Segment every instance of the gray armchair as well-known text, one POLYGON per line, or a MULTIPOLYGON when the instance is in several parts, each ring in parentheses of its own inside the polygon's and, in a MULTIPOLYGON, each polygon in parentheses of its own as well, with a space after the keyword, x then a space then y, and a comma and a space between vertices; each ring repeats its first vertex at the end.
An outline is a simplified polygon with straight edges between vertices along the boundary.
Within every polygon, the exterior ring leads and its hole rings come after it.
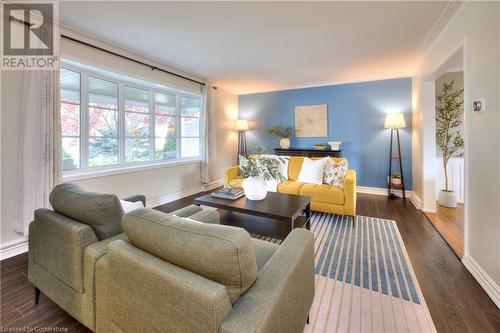
MULTIPOLYGON (((29 259, 28 272, 29 280, 35 285, 35 302, 38 303, 40 291, 51 299, 71 315, 90 329, 95 330, 95 269, 97 262, 106 255, 108 245, 115 240, 127 241, 127 237, 123 232, 121 222, 124 213, 117 195, 88 192, 73 183, 63 183, 54 188, 50 196, 50 203, 54 210, 44 209, 35 210, 34 220, 29 227, 29 259)), ((145 197, 141 195, 135 195, 123 199, 131 202, 142 201, 145 205, 145 197)), ((194 214, 202 215, 202 209, 193 207, 190 212, 184 212, 190 216, 194 214)), ((204 218, 218 222, 218 216, 212 215, 204 218)))
POLYGON ((108 244, 108 253, 96 266, 96 332, 222 332, 226 333, 255 332, 303 332, 314 295, 314 241, 312 232, 297 228, 279 245, 251 238, 245 230, 230 226, 196 223, 149 209, 139 209, 125 215, 122 224, 130 243, 118 240, 108 244))

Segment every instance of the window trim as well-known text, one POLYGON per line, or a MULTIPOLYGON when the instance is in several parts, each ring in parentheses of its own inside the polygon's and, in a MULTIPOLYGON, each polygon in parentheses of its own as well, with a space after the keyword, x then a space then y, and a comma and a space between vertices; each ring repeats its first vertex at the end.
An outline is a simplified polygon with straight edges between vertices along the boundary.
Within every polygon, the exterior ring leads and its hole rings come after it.
POLYGON ((165 166, 197 163, 201 162, 204 149, 204 128, 203 124, 204 118, 204 99, 202 94, 183 92, 177 90, 160 87, 152 82, 148 85, 135 82, 131 76, 129 81, 124 78, 117 79, 112 76, 101 73, 99 69, 95 70, 90 69, 86 66, 79 67, 62 59, 61 67, 80 74, 80 155, 79 168, 77 169, 63 171, 63 181, 92 178, 156 168, 165 166), (118 155, 117 164, 105 166, 93 167, 88 167, 89 159, 88 153, 89 149, 89 80, 90 76, 118 84, 118 155), (150 153, 147 161, 126 162, 125 153, 125 99, 124 86, 146 90, 149 94, 149 112, 147 113, 150 117, 149 132, 150 153), (155 93, 174 95, 176 99, 176 158, 168 160, 155 160, 155 141, 156 137, 155 128, 155 93), (181 97, 194 98, 200 98, 200 129, 199 133, 200 151, 199 156, 182 158, 181 148, 180 109, 179 101, 181 97))

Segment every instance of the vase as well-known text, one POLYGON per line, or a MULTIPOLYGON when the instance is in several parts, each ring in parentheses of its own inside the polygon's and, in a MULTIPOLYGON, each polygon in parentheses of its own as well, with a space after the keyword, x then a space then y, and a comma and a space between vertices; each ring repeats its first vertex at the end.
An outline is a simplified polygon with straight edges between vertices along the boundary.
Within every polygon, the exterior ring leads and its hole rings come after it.
POLYGON ((290 139, 288 138, 281 138, 280 141, 280 145, 281 149, 289 149, 290 145, 290 139))
POLYGON ((328 142, 329 146, 330 144, 331 150, 337 151, 340 150, 341 141, 332 141, 328 142))
POLYGON ((247 199, 256 201, 258 200, 262 200, 266 197, 267 193, 266 185, 263 176, 256 176, 254 177, 249 177, 244 180, 242 184, 244 191, 245 195, 247 199))
POLYGON ((457 195, 455 191, 440 190, 438 200, 439 205, 451 208, 456 208, 457 206, 457 195))

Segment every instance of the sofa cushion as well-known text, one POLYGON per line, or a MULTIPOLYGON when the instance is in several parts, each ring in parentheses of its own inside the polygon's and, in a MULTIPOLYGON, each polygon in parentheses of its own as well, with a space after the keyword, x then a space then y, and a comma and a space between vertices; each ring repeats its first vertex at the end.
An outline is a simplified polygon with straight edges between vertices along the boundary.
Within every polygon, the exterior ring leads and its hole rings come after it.
POLYGON ((196 213, 200 212, 204 209, 199 206, 195 205, 191 205, 187 206, 172 212, 169 214, 175 215, 179 217, 189 217, 196 213))
POLYGON ((301 170, 304 157, 298 156, 291 156, 289 160, 288 167, 288 179, 293 181, 297 181, 300 171, 301 170))
POLYGON ((78 185, 73 183, 63 183, 54 187, 50 194, 49 201, 54 210, 59 213, 82 223, 89 225, 94 231, 99 240, 106 239, 122 232, 121 220, 123 216, 123 210, 118 197, 113 194, 108 194, 89 192, 78 185))
POLYGON ((323 184, 319 185, 313 184, 305 184, 301 187, 300 194, 301 195, 310 197, 312 202, 317 202, 342 205, 344 204, 344 193, 343 189, 331 185, 323 184))
POLYGON ((232 187, 241 187, 243 186, 242 183, 244 179, 243 177, 239 176, 238 177, 230 181, 229 181, 228 185, 232 187))
MULTIPOLYGON (((305 157, 299 156, 291 156, 289 160, 288 167, 288 179, 291 180, 297 180, 301 169, 304 158, 305 157)), ((342 158, 330 157, 333 161, 337 163, 344 159, 342 158)), ((314 160, 321 159, 321 157, 311 157, 310 159, 314 160)))
POLYGON ((231 301, 233 305, 239 298, 254 282, 257 276, 257 268, 255 250, 250 235, 244 229, 216 224, 195 223, 151 209, 144 208, 136 210, 125 215, 122 222, 124 231, 132 245, 156 256, 177 266, 181 267, 225 286, 231 301))
POLYGON ((220 222, 220 218, 218 210, 207 208, 206 209, 202 209, 201 211, 194 214, 189 217, 191 219, 200 222, 204 223, 219 224, 220 222))
POLYGON ((277 188, 279 193, 284 193, 291 194, 300 195, 300 191, 304 183, 299 182, 295 181, 284 181, 279 183, 277 188))

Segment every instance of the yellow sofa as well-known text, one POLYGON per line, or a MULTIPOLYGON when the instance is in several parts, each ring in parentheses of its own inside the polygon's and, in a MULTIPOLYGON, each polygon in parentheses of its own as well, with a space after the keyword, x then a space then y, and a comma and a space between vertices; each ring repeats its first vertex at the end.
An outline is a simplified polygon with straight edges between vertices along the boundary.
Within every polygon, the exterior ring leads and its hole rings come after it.
MULTIPOLYGON (((356 174, 354 170, 348 170, 346 175, 343 189, 326 184, 321 185, 297 182, 297 179, 301 169, 304 157, 292 156, 289 161, 288 170, 288 179, 279 183, 277 188, 278 192, 299 195, 309 196, 311 199, 311 209, 316 211, 354 216, 356 213, 356 174)), ((238 166, 234 166, 224 170, 224 185, 241 187, 244 178, 240 175, 238 166)), ((337 162, 342 158, 331 158, 337 162)))

